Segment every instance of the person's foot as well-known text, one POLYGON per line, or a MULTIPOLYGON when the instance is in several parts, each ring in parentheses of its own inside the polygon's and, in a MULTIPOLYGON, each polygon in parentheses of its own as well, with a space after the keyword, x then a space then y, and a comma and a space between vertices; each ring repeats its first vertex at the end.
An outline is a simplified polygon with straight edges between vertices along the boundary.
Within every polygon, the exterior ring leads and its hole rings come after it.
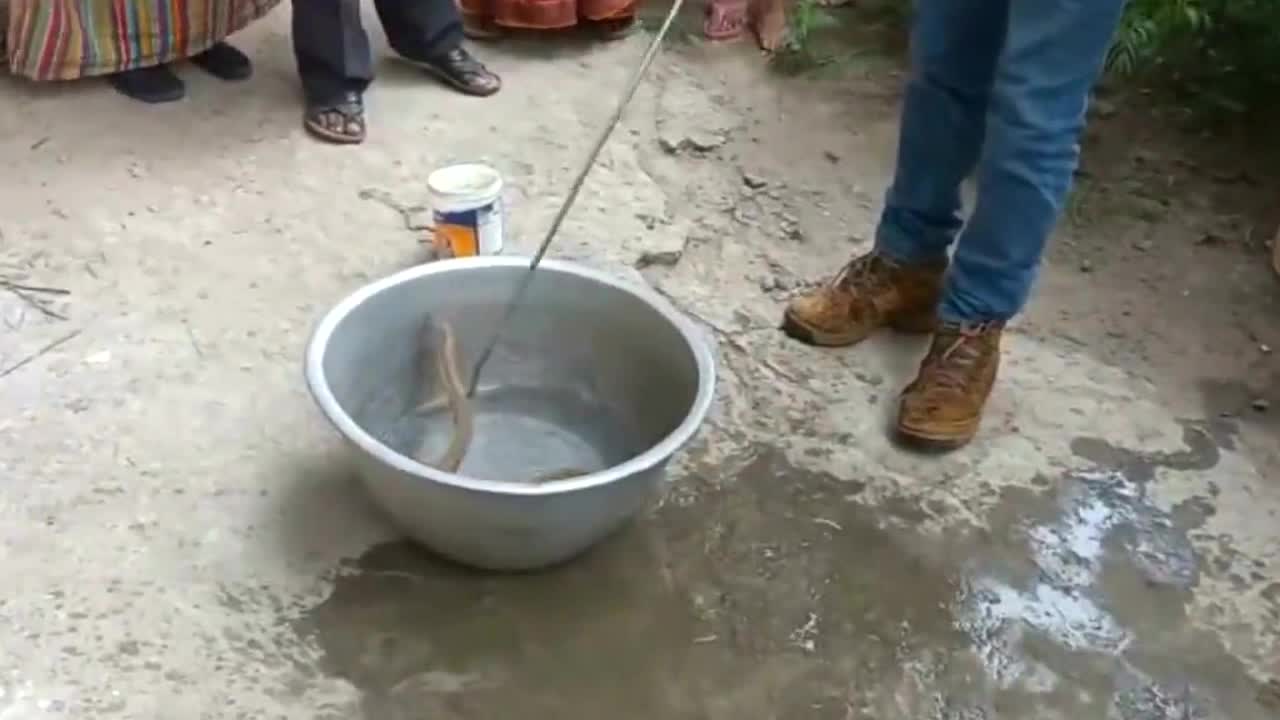
POLYGON ((806 343, 823 346, 844 346, 860 342, 877 329, 888 326, 906 332, 930 332, 934 329, 936 309, 941 290, 946 261, 920 266, 899 265, 874 252, 854 259, 821 288, 796 297, 785 310, 782 329, 789 336, 806 343))
POLYGON ((968 443, 978 430, 985 405, 997 376, 1000 356, 1000 344, 1004 322, 993 321, 979 324, 941 324, 935 333, 930 349, 921 364, 918 377, 902 392, 896 426, 897 437, 904 443, 925 450, 942 451, 956 449, 968 443))
POLYGON ((252 64, 249 58, 242 52, 225 42, 217 42, 206 51, 192 57, 191 62, 217 78, 228 81, 238 81, 248 79, 252 74, 252 64))
POLYGON ((787 17, 784 0, 755 0, 752 4, 752 24, 760 48, 765 51, 772 52, 782 46, 788 35, 787 17))
POLYGON ((117 73, 107 76, 108 82, 120 93, 132 99, 151 104, 171 102, 182 99, 185 95, 185 87, 181 80, 165 65, 160 65, 117 73))
POLYGON ((717 41, 722 41, 735 39, 742 35, 748 23, 750 0, 708 0, 704 22, 704 35, 708 40, 717 41))
POLYGON ((458 47, 433 58, 422 60, 405 58, 411 63, 427 71, 447 84, 465 94, 482 97, 493 95, 501 89, 501 80, 497 75, 490 71, 464 48, 458 47))
POLYGON ((327 142, 337 144, 359 144, 366 138, 366 124, 362 97, 359 93, 349 92, 336 102, 322 103, 308 103, 304 116, 304 127, 312 136, 327 142))

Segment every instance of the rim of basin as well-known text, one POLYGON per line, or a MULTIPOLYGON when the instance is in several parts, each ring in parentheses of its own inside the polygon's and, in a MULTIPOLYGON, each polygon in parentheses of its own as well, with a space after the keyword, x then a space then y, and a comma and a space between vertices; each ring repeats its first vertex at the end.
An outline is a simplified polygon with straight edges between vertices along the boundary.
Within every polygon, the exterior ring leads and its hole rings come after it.
POLYGON ((708 413, 714 395, 715 371, 713 358, 706 341, 687 318, 662 296, 647 287, 627 282, 607 273, 569 261, 544 259, 538 269, 581 277, 632 295, 651 307, 677 329, 693 357, 698 371, 697 393, 683 420, 672 432, 646 451, 620 464, 582 476, 533 485, 480 479, 441 471, 397 452, 375 438, 356 423, 338 403, 329 386, 324 370, 324 356, 333 332, 345 317, 372 297, 393 287, 422 277, 480 268, 527 268, 532 258, 513 256, 482 256, 435 261, 401 271, 361 287, 341 300, 316 325, 308 342, 305 357, 305 376, 310 393, 330 422, 349 440, 380 461, 402 471, 447 485, 470 490, 513 495, 550 495, 605 485, 649 469, 665 461, 686 444, 698 430, 708 413))

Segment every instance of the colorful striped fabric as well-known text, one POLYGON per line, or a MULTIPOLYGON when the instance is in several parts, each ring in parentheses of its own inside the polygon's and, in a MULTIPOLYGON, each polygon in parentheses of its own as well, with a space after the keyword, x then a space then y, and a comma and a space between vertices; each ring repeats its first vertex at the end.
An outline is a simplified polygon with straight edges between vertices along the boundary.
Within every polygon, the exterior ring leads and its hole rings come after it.
POLYGON ((172 62, 198 54, 272 10, 282 0, 8 0, 7 56, 10 72, 39 81, 66 80, 113 73, 172 62))

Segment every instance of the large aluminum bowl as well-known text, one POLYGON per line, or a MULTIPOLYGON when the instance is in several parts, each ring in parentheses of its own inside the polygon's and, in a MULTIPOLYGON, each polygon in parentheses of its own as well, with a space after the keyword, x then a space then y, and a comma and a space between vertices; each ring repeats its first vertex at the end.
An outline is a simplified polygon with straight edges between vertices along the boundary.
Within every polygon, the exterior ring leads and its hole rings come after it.
POLYGON ((544 261, 482 376, 474 402, 476 436, 459 474, 444 473, 414 459, 425 436, 429 463, 446 443, 454 427, 447 411, 421 417, 411 409, 439 390, 419 351, 419 332, 427 312, 455 327, 465 375, 495 328, 529 260, 521 257, 484 257, 441 261, 403 271, 359 289, 332 309, 315 328, 306 352, 306 381, 319 407, 354 449, 355 467, 374 499, 409 536, 444 556, 469 565, 496 570, 536 569, 568 560, 616 530, 644 506, 663 477, 667 461, 693 437, 706 416, 713 397, 714 363, 704 336, 657 293, 571 262, 544 261), (529 479, 568 466, 588 471, 586 475, 538 483, 529 479))

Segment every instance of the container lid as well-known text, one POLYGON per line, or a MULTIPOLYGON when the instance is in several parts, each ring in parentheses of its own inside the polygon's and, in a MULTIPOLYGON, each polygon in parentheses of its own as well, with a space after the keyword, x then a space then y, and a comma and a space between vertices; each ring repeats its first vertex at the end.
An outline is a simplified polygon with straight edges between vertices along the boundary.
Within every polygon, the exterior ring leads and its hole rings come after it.
POLYGON ((435 170, 427 178, 428 189, 436 195, 454 197, 467 197, 495 195, 501 191, 502 178, 498 171, 487 165, 479 163, 467 163, 449 166, 435 170))

